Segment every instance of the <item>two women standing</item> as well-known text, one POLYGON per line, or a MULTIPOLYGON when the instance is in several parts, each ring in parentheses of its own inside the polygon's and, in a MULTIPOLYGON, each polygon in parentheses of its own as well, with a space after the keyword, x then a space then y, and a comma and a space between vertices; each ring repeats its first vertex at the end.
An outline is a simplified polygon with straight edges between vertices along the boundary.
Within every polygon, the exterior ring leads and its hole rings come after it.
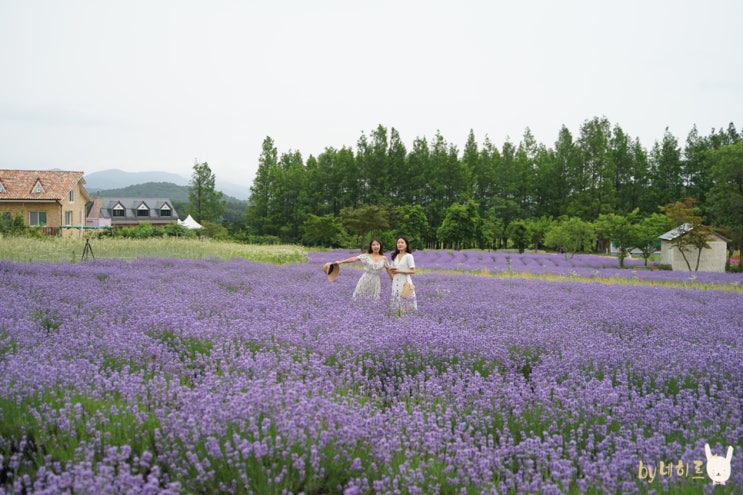
POLYGON ((417 309, 417 304, 414 289, 410 295, 403 290, 406 282, 412 283, 411 275, 415 273, 415 263, 407 238, 399 237, 396 244, 396 250, 392 253, 392 263, 384 256, 381 242, 375 238, 370 242, 367 253, 342 260, 336 261, 337 265, 361 261, 364 272, 359 280, 353 293, 353 297, 361 296, 378 298, 381 291, 381 271, 385 269, 392 282, 392 298, 391 302, 393 310, 404 313, 417 309))

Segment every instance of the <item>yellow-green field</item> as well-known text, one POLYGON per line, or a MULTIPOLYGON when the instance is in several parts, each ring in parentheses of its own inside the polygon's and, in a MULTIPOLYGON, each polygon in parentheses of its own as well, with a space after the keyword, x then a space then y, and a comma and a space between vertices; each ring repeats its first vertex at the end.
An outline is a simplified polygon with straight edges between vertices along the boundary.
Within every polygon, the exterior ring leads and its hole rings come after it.
POLYGON ((85 254, 87 259, 94 259, 114 258, 128 260, 143 258, 231 259, 242 258, 254 261, 281 264, 307 261, 306 251, 301 246, 289 245, 250 245, 231 242, 202 239, 169 238, 127 239, 99 238, 90 240, 91 253, 85 253, 86 239, 71 239, 54 237, 37 239, 14 237, 2 237, 0 241, 0 259, 17 262, 37 262, 41 261, 60 262, 80 262, 85 254))

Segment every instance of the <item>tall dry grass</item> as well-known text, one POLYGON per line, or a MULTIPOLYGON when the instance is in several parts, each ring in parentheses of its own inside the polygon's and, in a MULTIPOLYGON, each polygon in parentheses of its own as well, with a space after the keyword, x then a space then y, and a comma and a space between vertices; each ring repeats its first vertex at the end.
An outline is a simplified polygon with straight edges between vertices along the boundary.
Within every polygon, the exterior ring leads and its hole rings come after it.
POLYGON ((173 237, 140 239, 106 238, 90 239, 90 252, 85 252, 86 240, 54 237, 38 238, 1 237, 0 242, 0 259, 17 262, 81 262, 85 253, 85 259, 101 259, 112 258, 128 260, 143 258, 223 259, 242 258, 259 262, 281 264, 307 262, 307 252, 301 246, 289 245, 250 245, 224 241, 217 241, 206 239, 190 239, 173 237))

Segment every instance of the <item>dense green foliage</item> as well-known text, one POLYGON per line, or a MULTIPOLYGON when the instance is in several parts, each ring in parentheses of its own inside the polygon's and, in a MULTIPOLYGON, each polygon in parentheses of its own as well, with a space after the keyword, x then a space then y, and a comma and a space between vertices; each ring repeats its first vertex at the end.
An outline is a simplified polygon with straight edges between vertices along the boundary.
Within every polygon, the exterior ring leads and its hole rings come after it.
MULTIPOLYGON (((466 248, 541 247, 586 250, 602 248, 610 239, 626 249, 639 248, 647 241, 636 228, 666 205, 693 197, 700 220, 740 245, 743 234, 743 190, 740 186, 743 167, 743 137, 732 124, 703 137, 693 128, 683 148, 668 129, 649 151, 606 118, 595 118, 585 121, 576 138, 563 126, 552 148, 537 142, 528 127, 518 145, 507 140, 499 150, 489 139, 478 145, 471 130, 462 153, 438 132, 432 140, 417 137, 408 151, 396 130, 380 126, 358 140, 356 150, 327 148, 318 156, 303 160, 298 150, 280 154, 270 136, 265 139, 245 218, 250 235, 277 237, 284 242, 331 246, 363 244, 370 234, 384 239, 403 234, 415 239, 415 248, 466 248), (577 229, 581 239, 566 239, 577 229), (546 234, 559 224, 562 231, 546 234)), ((647 237, 657 237, 667 225, 647 221, 643 228, 656 227, 647 237)))
POLYGON ((43 232, 39 228, 26 225, 23 212, 19 211, 14 214, 7 212, 0 212, 0 235, 6 236, 27 237, 41 237, 43 232))
MULTIPOLYGON (((471 130, 462 152, 437 132, 433 139, 416 138, 408 151, 396 130, 379 126, 367 136, 362 132, 355 149, 327 147, 318 157, 310 155, 305 161, 296 149, 280 154, 271 137, 265 138, 248 202, 233 200, 215 189, 215 177, 207 163, 195 163, 189 187, 157 182, 109 192, 105 195, 170 197, 182 219, 189 213, 206 228, 195 233, 200 237, 260 244, 300 244, 324 247, 364 247, 372 236, 380 239, 386 247, 393 246, 397 236, 405 235, 414 248, 551 249, 569 252, 607 251, 611 243, 619 250, 620 266, 630 250, 640 250, 647 259, 657 249, 658 235, 687 221, 661 211, 676 203, 691 204, 701 246, 703 231, 712 230, 731 240, 731 249, 740 249, 743 239, 743 136, 732 124, 702 137, 694 126, 683 145, 667 130, 649 151, 605 117, 586 120, 575 137, 563 125, 552 148, 537 142, 528 127, 518 145, 508 140, 498 149, 488 138, 480 145, 471 130)), ((183 232, 154 232, 150 225, 122 232, 126 237, 183 236, 183 232)), ((0 234, 30 235, 38 231, 20 228, 9 215, 0 222, 0 234)))

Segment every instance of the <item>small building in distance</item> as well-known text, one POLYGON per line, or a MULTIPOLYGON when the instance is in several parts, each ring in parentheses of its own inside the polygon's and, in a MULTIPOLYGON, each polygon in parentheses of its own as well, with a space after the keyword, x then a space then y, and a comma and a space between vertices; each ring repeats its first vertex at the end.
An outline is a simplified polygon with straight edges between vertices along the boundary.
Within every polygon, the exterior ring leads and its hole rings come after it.
POLYGON ((88 213, 88 225, 109 225, 115 227, 133 227, 143 223, 148 223, 156 227, 178 222, 178 214, 169 198, 113 198, 95 197, 88 213))
POLYGON ((691 245, 685 246, 683 254, 677 244, 672 241, 687 234, 693 227, 688 224, 683 224, 678 227, 659 236, 661 243, 661 264, 669 265, 673 271, 689 271, 687 260, 693 271, 696 265, 699 256, 699 266, 697 271, 704 272, 724 272, 728 253, 727 247, 729 240, 719 234, 710 231, 707 237, 707 242, 710 247, 702 249, 701 254, 695 246, 691 245))

